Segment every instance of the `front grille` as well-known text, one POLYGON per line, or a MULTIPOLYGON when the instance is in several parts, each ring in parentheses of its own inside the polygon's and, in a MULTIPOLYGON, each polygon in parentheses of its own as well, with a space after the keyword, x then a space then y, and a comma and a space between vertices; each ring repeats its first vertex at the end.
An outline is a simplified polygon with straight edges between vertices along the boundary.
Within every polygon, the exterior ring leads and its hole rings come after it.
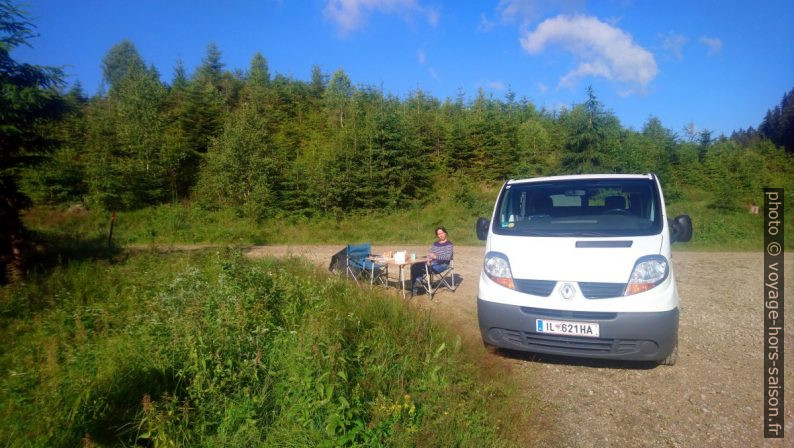
MULTIPOLYGON (((622 296, 627 285, 623 283, 580 282, 578 284, 584 296, 589 299, 600 299, 618 297, 622 296)), ((514 279, 514 284, 517 291, 527 294, 544 297, 550 296, 554 289, 557 282, 553 280, 514 279)))
POLYGON ((597 299, 617 297, 622 296, 626 286, 624 283, 609 283, 587 282, 579 282, 578 284, 584 296, 589 299, 597 299))
POLYGON ((526 332, 524 333, 526 344, 528 348, 541 348, 561 350, 561 351, 603 353, 611 353, 614 340, 606 338, 593 338, 572 336, 550 335, 526 332))
POLYGON ((552 335, 503 329, 491 329, 490 334, 494 337, 514 346, 530 351, 552 351, 558 353, 581 354, 630 354, 639 352, 642 340, 602 338, 592 338, 577 336, 552 335))
POLYGON ((617 317, 617 312, 601 312, 579 311, 560 310, 524 307, 520 307, 522 312, 536 316, 560 319, 599 320, 611 320, 617 317))
POLYGON ((523 279, 514 279, 514 285, 519 292, 539 296, 548 297, 551 293, 556 285, 556 281, 523 279))

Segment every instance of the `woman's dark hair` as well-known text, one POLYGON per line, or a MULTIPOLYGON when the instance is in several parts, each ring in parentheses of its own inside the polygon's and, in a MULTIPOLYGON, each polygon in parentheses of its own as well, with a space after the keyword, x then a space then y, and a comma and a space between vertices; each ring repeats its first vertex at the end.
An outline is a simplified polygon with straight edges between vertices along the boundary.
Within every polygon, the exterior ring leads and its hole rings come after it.
POLYGON ((444 226, 439 226, 435 228, 434 234, 437 235, 438 230, 442 230, 445 234, 449 234, 448 233, 444 226))

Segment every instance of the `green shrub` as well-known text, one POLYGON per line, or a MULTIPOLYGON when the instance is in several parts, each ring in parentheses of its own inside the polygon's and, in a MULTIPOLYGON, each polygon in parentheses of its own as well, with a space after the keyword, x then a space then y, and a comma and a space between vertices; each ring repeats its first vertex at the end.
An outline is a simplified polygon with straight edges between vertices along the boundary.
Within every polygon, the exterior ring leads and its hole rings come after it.
POLYGON ((249 262, 237 252, 225 250, 199 254, 158 256, 150 253, 109 261, 72 261, 23 285, 0 289, 0 340, 0 370, 8 373, 0 378, 0 444, 7 446, 74 446, 89 438, 95 446, 126 446, 143 443, 164 446, 508 446, 512 444, 495 420, 510 389, 504 384, 478 380, 474 366, 461 351, 459 341, 445 333, 424 315, 393 298, 352 287, 342 279, 330 278, 297 260, 249 262))

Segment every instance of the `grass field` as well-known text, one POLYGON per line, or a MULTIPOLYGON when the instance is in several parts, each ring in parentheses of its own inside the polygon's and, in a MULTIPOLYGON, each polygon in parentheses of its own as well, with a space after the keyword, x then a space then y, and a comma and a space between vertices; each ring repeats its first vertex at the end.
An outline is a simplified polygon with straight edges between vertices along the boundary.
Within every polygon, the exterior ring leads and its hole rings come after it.
MULTIPOLYGON (((275 218, 259 222, 240 216, 233 210, 207 211, 192 205, 171 204, 118 214, 113 234, 116 244, 158 245, 203 243, 240 245, 259 244, 340 244, 367 241, 377 244, 430 244, 434 239, 434 228, 442 224, 448 229, 450 240, 459 245, 479 245, 474 229, 477 216, 489 216, 499 187, 491 186, 478 189, 467 189, 443 193, 438 200, 423 207, 413 207, 387 212, 363 212, 339 216, 275 218)), ((747 210, 726 211, 710 208, 711 196, 707 192, 693 191, 667 205, 669 217, 687 213, 692 218, 694 234, 691 242, 673 245, 676 250, 754 251, 763 247, 763 216, 750 214, 747 210)), ((109 212, 95 211, 70 212, 62 208, 39 207, 28 211, 24 219, 29 227, 56 238, 67 238, 107 240, 111 216, 109 212)), ((786 248, 794 248, 794 234, 786 236, 786 248)), ((786 228, 794 226, 794 214, 788 213, 786 228)))
POLYGON ((475 362, 458 341, 424 314, 390 295, 353 287, 346 281, 328 276, 298 260, 248 261, 235 250, 213 250, 188 254, 98 252, 72 251, 70 257, 41 268, 25 284, 0 288, 0 445, 53 447, 92 446, 334 446, 525 446, 534 440, 527 430, 541 411, 536 402, 518 401, 514 385, 475 362))

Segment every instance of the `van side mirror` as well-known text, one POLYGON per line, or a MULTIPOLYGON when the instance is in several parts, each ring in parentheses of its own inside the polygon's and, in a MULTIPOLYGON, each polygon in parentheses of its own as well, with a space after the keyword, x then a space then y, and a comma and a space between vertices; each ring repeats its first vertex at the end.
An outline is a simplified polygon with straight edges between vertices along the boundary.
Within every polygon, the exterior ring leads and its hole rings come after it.
POLYGON ((490 225, 490 221, 482 217, 479 217, 476 222, 476 232, 478 239, 483 241, 487 239, 489 227, 490 225))
POLYGON ((671 242, 687 242, 691 240, 693 231, 691 218, 687 215, 680 215, 668 221, 670 232, 671 242))

